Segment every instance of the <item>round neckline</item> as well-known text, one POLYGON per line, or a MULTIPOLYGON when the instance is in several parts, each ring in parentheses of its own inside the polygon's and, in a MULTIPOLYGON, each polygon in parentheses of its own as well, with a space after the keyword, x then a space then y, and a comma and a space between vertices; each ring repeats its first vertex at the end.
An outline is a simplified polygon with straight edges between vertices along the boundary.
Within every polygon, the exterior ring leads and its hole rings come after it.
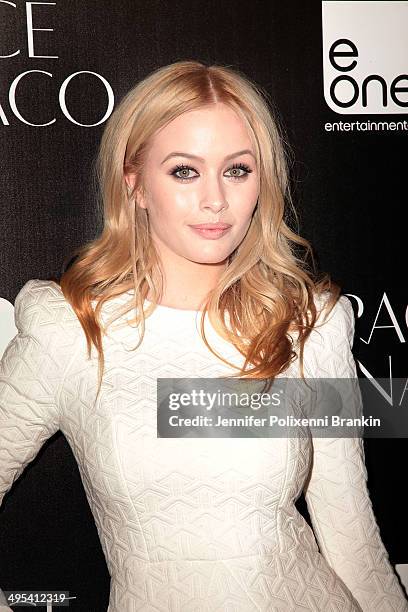
MULTIPOLYGON (((160 304, 156 304, 156 308, 164 309, 168 311, 184 313, 190 313, 195 314, 204 312, 202 310, 184 309, 180 308, 172 307, 160 304)), ((146 298, 145 297, 145 301, 148 305, 152 304, 152 302, 146 298)))

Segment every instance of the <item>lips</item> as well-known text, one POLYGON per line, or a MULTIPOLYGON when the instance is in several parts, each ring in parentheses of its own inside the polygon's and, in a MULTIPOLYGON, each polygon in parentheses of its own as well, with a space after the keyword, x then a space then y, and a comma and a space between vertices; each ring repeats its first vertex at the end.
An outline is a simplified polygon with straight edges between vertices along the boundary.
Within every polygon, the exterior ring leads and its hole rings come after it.
POLYGON ((190 226, 196 229, 215 230, 222 230, 227 229, 232 226, 230 225, 232 224, 222 223, 206 223, 202 224, 198 224, 192 225, 190 226))
POLYGON ((198 235, 203 239, 210 240, 217 240, 227 234, 231 228, 231 224, 221 223, 215 223, 211 224, 207 223, 205 224, 190 225, 190 229, 198 235))

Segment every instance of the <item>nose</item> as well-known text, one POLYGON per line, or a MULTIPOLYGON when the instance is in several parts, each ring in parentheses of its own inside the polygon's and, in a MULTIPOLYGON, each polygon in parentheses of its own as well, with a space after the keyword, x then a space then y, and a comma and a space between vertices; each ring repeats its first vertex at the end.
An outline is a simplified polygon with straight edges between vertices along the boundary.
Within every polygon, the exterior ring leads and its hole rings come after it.
POLYGON ((205 196, 200 207, 204 210, 211 210, 213 213, 218 214, 223 210, 228 208, 228 204, 226 200, 224 192, 216 176, 212 179, 208 179, 206 185, 205 196))

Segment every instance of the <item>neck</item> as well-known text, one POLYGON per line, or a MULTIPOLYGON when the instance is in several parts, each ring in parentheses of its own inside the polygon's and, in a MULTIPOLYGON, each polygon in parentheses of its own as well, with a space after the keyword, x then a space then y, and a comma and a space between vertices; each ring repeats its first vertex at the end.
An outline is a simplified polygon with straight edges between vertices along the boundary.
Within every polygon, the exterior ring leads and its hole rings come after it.
MULTIPOLYGON (((160 258, 164 276, 163 291, 160 303, 165 306, 193 310, 201 310, 204 302, 207 298, 209 293, 217 284, 221 276, 228 264, 227 260, 217 263, 201 263, 195 262, 172 253, 160 258)), ((151 299, 150 294, 147 299, 151 299)))

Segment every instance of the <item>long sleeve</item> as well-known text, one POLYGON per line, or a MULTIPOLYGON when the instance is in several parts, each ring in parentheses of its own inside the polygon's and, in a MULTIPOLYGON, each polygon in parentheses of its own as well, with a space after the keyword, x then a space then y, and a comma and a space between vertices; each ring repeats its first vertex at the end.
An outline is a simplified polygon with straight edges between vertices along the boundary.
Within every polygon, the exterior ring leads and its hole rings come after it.
MULTIPOLYGON (((62 376, 61 365, 55 357, 55 331, 48 303, 52 290, 47 289, 50 285, 46 281, 30 280, 21 289, 15 301, 15 321, 18 333, 7 346, 0 363, 0 505, 5 494, 23 471, 26 465, 33 460, 46 440, 59 430, 59 420, 57 396, 59 384, 62 376)), ((2 606, 0 590, 0 610, 2 606)))
MULTIPOLYGON (((313 462, 308 481, 304 489, 305 497, 316 538, 323 556, 349 589, 364 612, 408 612, 408 601, 393 569, 381 538, 368 491, 363 439, 359 437, 333 438, 313 437, 313 462)), ((354 315, 350 300, 342 296, 312 342, 313 347, 309 350, 314 369, 312 376, 330 378, 357 378, 356 367, 351 351, 354 335, 354 315)))
POLYGON ((44 292, 35 290, 36 281, 28 281, 20 291, 15 301, 15 321, 18 333, 6 348, 0 363, 0 501, 28 463, 32 461, 46 440, 59 430, 59 420, 56 396, 61 373, 58 364, 53 356, 54 352, 52 345, 54 339, 49 330, 46 307, 44 300, 44 292))

